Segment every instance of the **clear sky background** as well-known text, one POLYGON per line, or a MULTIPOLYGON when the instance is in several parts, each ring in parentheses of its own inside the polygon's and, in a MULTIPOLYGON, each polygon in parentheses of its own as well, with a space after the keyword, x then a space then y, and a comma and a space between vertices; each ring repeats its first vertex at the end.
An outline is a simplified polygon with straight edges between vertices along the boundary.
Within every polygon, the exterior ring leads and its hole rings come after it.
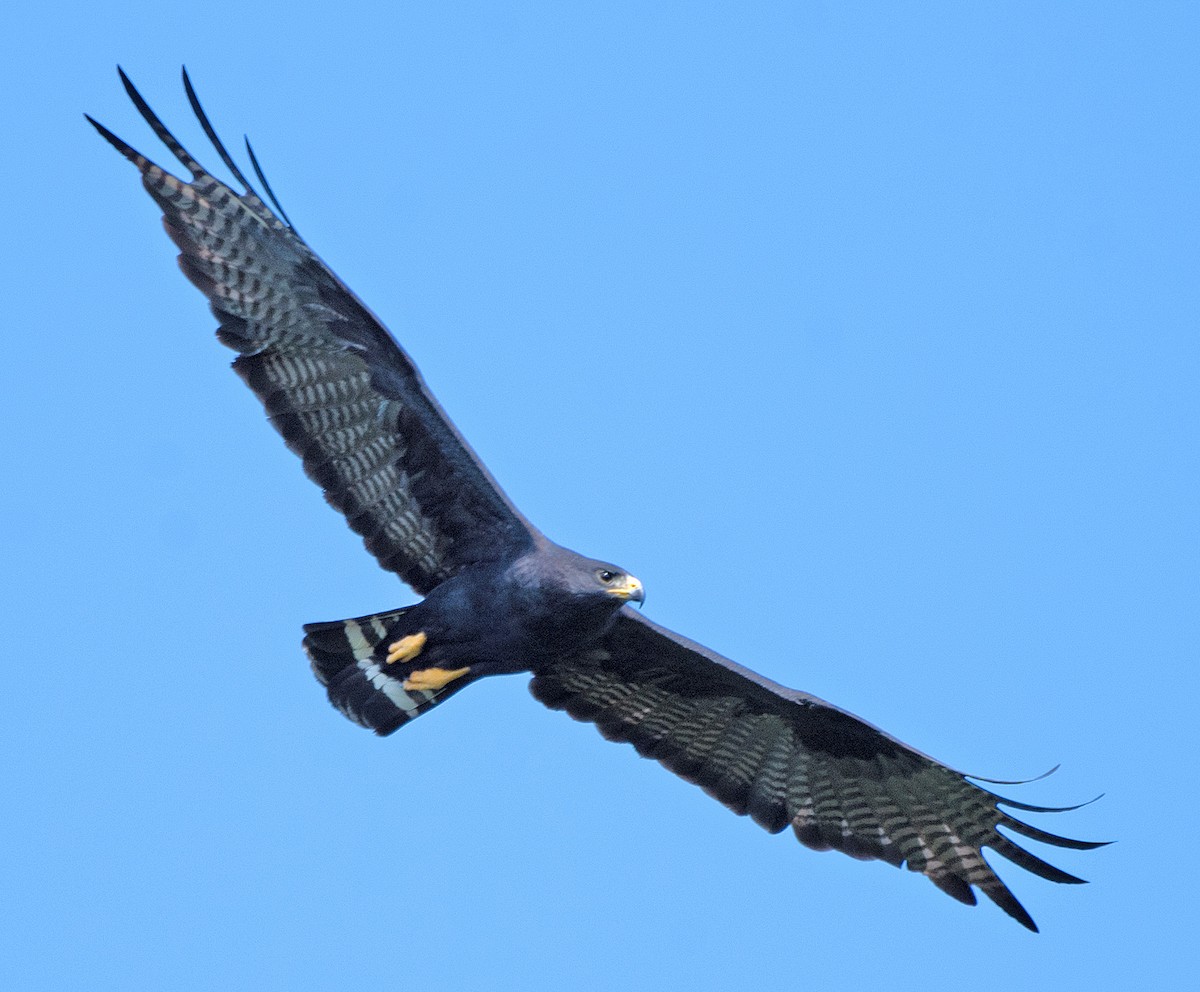
POLYGON ((54 5, 6 14, 0 68, 6 356, 0 393, 5 689, 0 695, 0 987, 15 989, 862 989, 1185 988, 1195 976, 1197 631, 1198 19, 1191 3, 555 3, 245 4, 54 5), (386 741, 356 728, 329 708, 299 649, 300 626, 411 601, 320 498, 235 375, 134 171, 84 124, 84 110, 167 165, 116 79, 118 61, 190 147, 215 168, 177 79, 184 62, 231 148, 246 130, 300 232, 389 325, 514 501, 556 541, 623 564, 647 583, 647 615, 785 683, 823 695, 955 766, 1002 779, 1061 771, 1014 794, 1033 803, 1101 802, 1039 825, 1116 846, 1053 858, 1094 884, 1073 888, 1003 871, 1044 932, 1031 936, 989 904, 966 910, 918 876, 773 838, 661 769, 530 699, 522 676, 480 684, 386 741))

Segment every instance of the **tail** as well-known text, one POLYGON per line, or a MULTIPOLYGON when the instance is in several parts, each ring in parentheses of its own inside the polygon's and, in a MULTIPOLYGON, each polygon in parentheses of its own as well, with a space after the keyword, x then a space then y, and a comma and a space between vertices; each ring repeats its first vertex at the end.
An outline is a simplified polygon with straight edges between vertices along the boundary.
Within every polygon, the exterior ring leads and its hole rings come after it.
POLYGON ((402 686, 403 678, 391 675, 379 649, 387 637, 387 633, 407 610, 401 609, 368 616, 338 621, 306 624, 303 645, 317 679, 326 686, 331 703, 352 721, 384 737, 448 698, 473 680, 468 677, 457 680, 437 691, 407 691, 402 686))

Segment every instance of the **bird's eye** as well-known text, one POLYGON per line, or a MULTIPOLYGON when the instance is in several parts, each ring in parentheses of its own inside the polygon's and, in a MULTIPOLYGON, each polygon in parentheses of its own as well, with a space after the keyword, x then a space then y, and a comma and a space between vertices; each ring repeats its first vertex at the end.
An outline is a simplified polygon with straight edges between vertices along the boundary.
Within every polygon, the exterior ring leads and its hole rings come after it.
POLYGON ((613 571, 602 569, 597 571, 597 575, 601 582, 607 584, 613 581, 618 576, 613 571))

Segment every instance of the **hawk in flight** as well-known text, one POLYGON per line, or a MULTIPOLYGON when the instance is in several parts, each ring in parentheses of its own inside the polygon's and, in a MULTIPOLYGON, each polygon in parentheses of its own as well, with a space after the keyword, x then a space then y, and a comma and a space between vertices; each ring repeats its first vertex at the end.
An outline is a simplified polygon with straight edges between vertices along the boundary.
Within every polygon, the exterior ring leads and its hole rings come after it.
POLYGON ((304 648, 333 705, 353 721, 386 736, 478 680, 496 674, 527 672, 535 699, 594 725, 606 739, 627 743, 774 834, 790 827, 803 845, 908 867, 963 904, 974 904, 977 888, 1022 925, 1036 931, 1034 921, 984 859, 983 847, 1050 881, 1078 884, 1081 880, 1031 854, 997 829, 1059 847, 1086 850, 1099 844, 1064 838, 1027 824, 1004 810, 1064 812, 1003 798, 850 713, 807 693, 786 688, 648 620, 631 606, 644 600, 642 583, 619 566, 582 556, 550 541, 513 505, 431 394, 410 357, 381 323, 297 234, 246 146, 269 206, 247 181, 209 122, 184 71, 183 81, 192 109, 240 192, 213 176, 180 145, 121 71, 125 90, 156 135, 190 175, 187 181, 167 172, 88 116, 96 130, 139 170, 144 187, 163 212, 165 229, 180 251, 179 266, 211 303, 220 342, 239 354, 232 367, 264 404, 270 420, 381 566, 395 573, 423 599, 411 606, 369 616, 305 626, 304 648))

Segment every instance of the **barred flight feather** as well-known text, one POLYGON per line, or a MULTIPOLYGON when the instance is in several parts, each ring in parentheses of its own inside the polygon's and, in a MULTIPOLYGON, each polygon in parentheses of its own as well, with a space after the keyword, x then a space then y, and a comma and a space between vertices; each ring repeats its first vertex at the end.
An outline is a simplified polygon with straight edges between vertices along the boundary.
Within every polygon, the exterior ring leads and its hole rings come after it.
POLYGON ((188 101, 220 158, 244 189, 239 193, 209 173, 173 136, 122 72, 121 78, 127 92, 159 140, 192 175, 189 182, 172 175, 94 121, 97 131, 140 170, 145 188, 163 211, 165 229, 180 251, 183 272, 206 295, 219 322, 218 340, 240 354, 233 367, 265 405, 269 418, 318 483, 379 561, 423 594, 467 565, 503 559, 530 547, 536 532, 511 504, 432 398, 410 359, 369 310, 254 191, 217 136, 184 72, 188 101))
POLYGON ((1037 930, 1033 920, 983 858, 984 847, 1039 877, 1064 884, 1082 881, 1027 852, 997 830, 1000 825, 1041 842, 1085 851, 1100 844, 1063 838, 1020 822, 997 807, 1007 801, 975 785, 967 778, 841 710, 814 697, 781 687, 626 610, 598 649, 536 668, 530 691, 546 705, 597 725, 607 739, 632 743, 637 750, 698 785, 738 814, 748 814, 768 831, 779 832, 790 824, 799 842, 815 850, 837 850, 859 859, 876 859, 926 875, 939 889, 961 902, 974 905, 977 888, 1026 928, 1037 930))

